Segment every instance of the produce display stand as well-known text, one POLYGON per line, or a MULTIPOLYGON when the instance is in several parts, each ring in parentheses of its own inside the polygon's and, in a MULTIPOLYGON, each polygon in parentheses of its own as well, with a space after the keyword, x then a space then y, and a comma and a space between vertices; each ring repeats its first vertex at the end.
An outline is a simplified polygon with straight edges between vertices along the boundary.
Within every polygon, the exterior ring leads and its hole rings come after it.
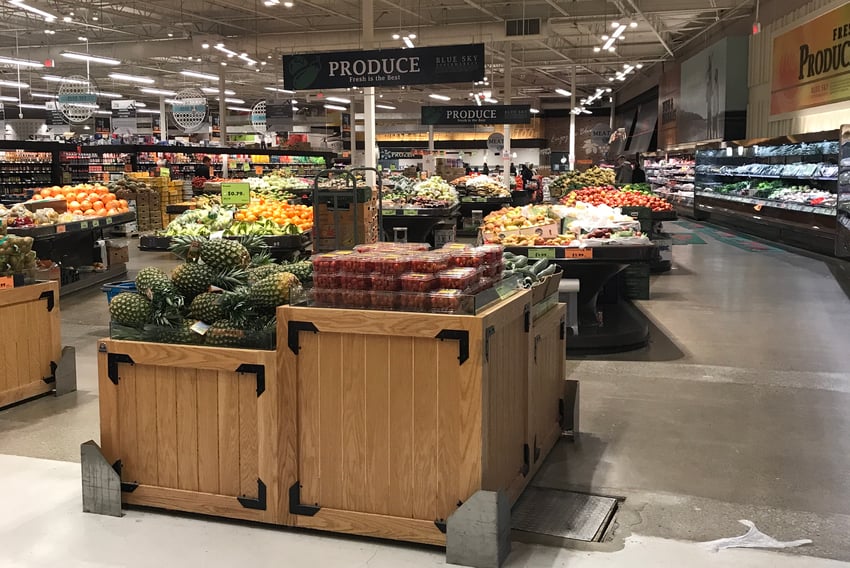
POLYGON ((100 340, 98 347, 102 456, 120 476, 121 502, 237 519, 445 546, 448 518, 477 492, 503 490, 513 504, 559 437, 565 390, 565 307, 560 303, 538 315, 532 307, 534 291, 518 290, 475 315, 431 314, 288 306, 278 308, 277 351, 100 340))
POLYGON ((0 321, 18 323, 0 348, 0 359, 3 363, 0 367, 0 408, 53 391, 62 394, 76 389, 73 357, 73 349, 63 350, 61 342, 61 322, 58 302, 59 284, 51 281, 0 290, 0 321), (57 387, 57 374, 61 371, 63 378, 57 387))
MULTIPOLYGON (((96 262, 106 262, 106 259, 95 258, 95 242, 103 237, 103 230, 135 221, 136 217, 134 211, 115 215, 62 224, 27 227, 8 227, 7 233, 23 236, 29 236, 34 239, 33 248, 37 253, 39 259, 49 259, 61 265, 66 272, 73 267, 89 266, 96 262)), ((101 272, 83 272, 63 275, 63 283, 60 289, 62 295, 118 279, 127 272, 125 263, 118 263, 101 272)))
POLYGON ((479 209, 484 217, 489 213, 511 205, 513 199, 509 196, 503 197, 486 197, 466 196, 460 198, 460 205, 459 209, 460 215, 458 221, 458 235, 466 237, 476 237, 478 233, 478 227, 468 230, 463 229, 463 220, 472 218, 472 212, 479 209))
POLYGON ((407 240, 411 242, 428 242, 430 237, 436 228, 441 224, 447 223, 454 224, 460 208, 459 204, 451 207, 431 208, 382 208, 382 227, 386 235, 393 236, 395 227, 403 227, 407 229, 407 240))
POLYGON ((626 351, 642 347, 648 341, 649 327, 646 317, 626 299, 622 284, 614 278, 631 265, 648 264, 655 254, 656 245, 611 245, 581 247, 506 247, 505 251, 535 259, 547 258, 563 268, 563 278, 580 280, 580 288, 578 295, 578 334, 569 338, 570 353, 579 353, 599 351, 614 352, 626 351))
POLYGON ((380 240, 379 229, 382 225, 382 210, 379 206, 382 198, 382 189, 381 172, 374 168, 357 167, 345 169, 327 169, 320 172, 314 177, 314 185, 310 200, 314 210, 313 232, 316 236, 314 251, 328 251, 352 247, 356 244, 369 243, 380 240), (358 185, 357 172, 375 172, 377 194, 368 186, 358 185), (322 189, 320 179, 343 178, 345 182, 344 187, 337 189, 322 189), (376 208, 377 225, 373 227, 373 212, 376 208))

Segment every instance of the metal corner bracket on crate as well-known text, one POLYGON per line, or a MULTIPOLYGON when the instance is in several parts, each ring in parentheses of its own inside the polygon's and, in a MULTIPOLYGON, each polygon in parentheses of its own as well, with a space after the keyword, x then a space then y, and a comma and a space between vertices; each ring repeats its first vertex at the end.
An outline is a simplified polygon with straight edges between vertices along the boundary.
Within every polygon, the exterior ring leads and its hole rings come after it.
POLYGON ((290 350, 296 355, 298 355, 300 351, 299 333, 302 331, 309 331, 315 333, 319 332, 318 328, 311 322, 299 321, 288 321, 288 334, 287 343, 290 350))
POLYGON ((314 516, 322 508, 317 505, 305 505, 301 503, 301 485, 299 481, 296 481, 289 489, 289 512, 294 515, 305 516, 314 516))
POLYGON ((469 332, 465 330, 459 330, 445 329, 436 335, 436 338, 442 341, 447 340, 457 340, 459 343, 459 354, 458 359, 460 365, 464 364, 469 358, 469 332))

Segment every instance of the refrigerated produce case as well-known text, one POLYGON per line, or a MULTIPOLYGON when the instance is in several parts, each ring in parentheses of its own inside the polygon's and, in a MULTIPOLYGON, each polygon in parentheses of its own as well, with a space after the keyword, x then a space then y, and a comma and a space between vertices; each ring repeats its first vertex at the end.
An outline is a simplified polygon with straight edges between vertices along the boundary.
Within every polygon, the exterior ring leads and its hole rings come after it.
POLYGON ((825 254, 835 254, 837 205, 838 194, 839 145, 838 130, 766 140, 728 142, 699 147, 696 154, 695 211, 697 218, 723 224, 760 237, 825 254))
POLYGON ((695 163, 693 149, 680 152, 660 152, 650 155, 646 155, 643 166, 653 193, 663 197, 671 204, 679 215, 694 217, 694 199, 695 163))
POLYGON ((839 167, 837 209, 835 256, 842 258, 850 258, 850 125, 843 125, 841 130, 839 158, 840 156, 839 167))

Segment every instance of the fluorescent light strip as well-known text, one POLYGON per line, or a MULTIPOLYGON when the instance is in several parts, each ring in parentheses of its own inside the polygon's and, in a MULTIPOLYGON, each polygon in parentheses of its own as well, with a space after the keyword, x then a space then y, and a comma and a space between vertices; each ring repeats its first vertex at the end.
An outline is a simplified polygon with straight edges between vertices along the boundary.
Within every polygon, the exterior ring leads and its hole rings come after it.
POLYGON ((345 104, 349 104, 352 102, 348 99, 346 98, 331 96, 327 96, 329 97, 325 97, 325 100, 345 104))
MULTIPOLYGON (((147 114, 160 114, 159 110, 150 109, 144 108, 137 108, 137 112, 147 114)), ((137 107, 139 106, 137 102, 137 107)))
POLYGON ((149 94, 167 96, 173 96, 177 93, 174 91, 164 89, 150 88, 144 87, 139 89, 141 92, 149 94))
POLYGON ((289 94, 293 94, 297 91, 284 89, 283 88, 271 87, 265 87, 264 89, 269 91, 289 94))
POLYGON ((0 96, 0 101, 11 102, 19 102, 19 100, 17 97, 7 96, 0 96))
POLYGON ((14 81, 0 80, 0 86, 16 88, 27 89, 29 88, 29 85, 25 83, 14 81))
POLYGON ((111 111, 103 110, 96 110, 94 114, 96 114, 104 116, 111 116, 111 111))
POLYGON ((349 110, 345 107, 329 104, 325 104, 324 107, 326 109, 331 110, 344 111, 349 110))
POLYGON ((123 98, 123 95, 117 93, 107 92, 95 92, 96 95, 108 98, 119 99, 123 98))
MULTIPOLYGON (((203 93, 212 94, 219 94, 219 90, 216 88, 208 87, 204 87, 200 89, 203 93)), ((231 96, 236 94, 235 91, 230 90, 225 88, 224 93, 227 96, 231 96)))
POLYGON ((611 37, 615 39, 622 35, 626 28, 626 26, 624 25, 620 25, 613 33, 611 37))
POLYGON ((116 59, 75 52, 62 52, 60 55, 65 58, 93 63, 99 63, 109 65, 120 65, 121 61, 116 59))
POLYGON ((107 76, 114 80, 131 82, 145 84, 150 85, 156 83, 152 78, 147 77, 132 75, 121 73, 111 73, 107 76))
POLYGON ((245 104, 245 101, 241 99, 237 98, 226 98, 224 99, 226 103, 237 104, 245 104))
POLYGON ((554 90, 556 93, 561 95, 567 97, 571 96, 571 92, 561 88, 558 88, 554 90))
POLYGON ((378 108, 388 110, 396 110, 397 107, 389 105, 381 104, 376 104, 375 107, 378 108))
POLYGON ((219 77, 215 75, 198 72, 193 71, 189 70, 183 70, 179 73, 185 76, 209 80, 214 80, 218 81, 219 77))
POLYGON ((486 97, 485 102, 492 104, 495 104, 499 102, 495 99, 491 98, 487 98, 486 97))
POLYGON ((42 110, 46 110, 46 105, 42 104, 41 105, 35 104, 21 103, 17 105, 20 108, 37 109, 42 110))
POLYGON ((403 41, 408 48, 413 48, 415 47, 413 43, 409 37, 407 36, 406 35, 403 39, 403 41))
POLYGON ((56 16, 52 14, 34 7, 28 5, 23 2, 23 0, 10 0, 10 4, 11 4, 29 12, 37 14, 41 16, 48 22, 52 22, 56 20, 56 16))
POLYGON ((447 101, 451 100, 451 98, 447 96, 434 93, 430 94, 429 93, 429 97, 434 99, 443 101, 447 101))
POLYGON ((20 59, 16 58, 8 57, 0 57, 0 64, 7 65, 11 65, 21 67, 26 67, 41 68, 45 66, 41 63, 36 61, 20 59))
POLYGON ((535 108, 531 108, 530 111, 531 114, 539 114, 540 112, 541 111, 535 108))
POLYGON ((252 109, 241 107, 230 107, 230 105, 227 109, 232 111, 241 112, 248 112, 248 113, 252 112, 252 109))
POLYGON ((69 84, 87 85, 90 83, 84 80, 70 79, 62 77, 51 75, 45 75, 41 77, 43 80, 51 82, 65 82, 69 84))
POLYGON ((229 49, 224 46, 224 44, 220 43, 213 46, 215 49, 226 54, 228 58, 231 58, 239 54, 236 53, 236 52, 229 49))
POLYGON ((35 98, 56 99, 57 97, 56 95, 48 94, 49 93, 30 92, 30 96, 35 98))

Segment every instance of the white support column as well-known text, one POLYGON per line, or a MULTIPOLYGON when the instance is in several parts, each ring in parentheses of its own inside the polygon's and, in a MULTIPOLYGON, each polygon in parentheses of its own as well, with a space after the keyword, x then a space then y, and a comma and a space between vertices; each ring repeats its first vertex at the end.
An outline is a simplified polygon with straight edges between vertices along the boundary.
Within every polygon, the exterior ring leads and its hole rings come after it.
POLYGON ((362 164, 356 158, 357 147, 356 149, 356 131, 357 97, 357 93, 354 91, 350 97, 349 111, 350 115, 349 121, 350 131, 349 136, 351 137, 349 141, 351 149, 351 166, 358 166, 362 164))
POLYGON ((160 95, 159 102, 160 124, 161 133, 160 134, 160 140, 163 142, 167 142, 168 138, 168 127, 166 105, 164 97, 160 95))
POLYGON ((572 112, 576 105, 576 66, 573 64, 571 73, 572 77, 570 90, 571 94, 570 122, 569 149, 569 166, 570 170, 575 170, 576 136, 576 114, 572 112))
POLYGON ((227 146, 228 141, 227 134, 227 114, 225 88, 225 69, 222 65, 219 72, 219 94, 219 109, 220 131, 220 141, 222 146, 227 146))
MULTIPOLYGON (((365 87, 364 92, 364 167, 377 168, 376 124, 375 109, 375 87, 365 87)), ((362 8, 363 36, 363 49, 372 49, 374 45, 374 21, 373 0, 362 0, 361 4, 362 8)), ((375 188, 376 182, 373 172, 368 172, 366 178, 369 185, 375 188)))
POLYGON ((428 154, 423 161, 422 171, 428 171, 428 175, 434 175, 436 167, 435 146, 434 126, 429 124, 428 131, 428 154))
MULTIPOLYGON (((506 188, 510 191, 510 164, 512 160, 511 129, 510 125, 506 124, 503 126, 504 132, 504 145, 501 163, 503 171, 502 177, 506 188)), ((511 104, 512 96, 512 43, 507 41, 504 51, 504 104, 511 104)))

